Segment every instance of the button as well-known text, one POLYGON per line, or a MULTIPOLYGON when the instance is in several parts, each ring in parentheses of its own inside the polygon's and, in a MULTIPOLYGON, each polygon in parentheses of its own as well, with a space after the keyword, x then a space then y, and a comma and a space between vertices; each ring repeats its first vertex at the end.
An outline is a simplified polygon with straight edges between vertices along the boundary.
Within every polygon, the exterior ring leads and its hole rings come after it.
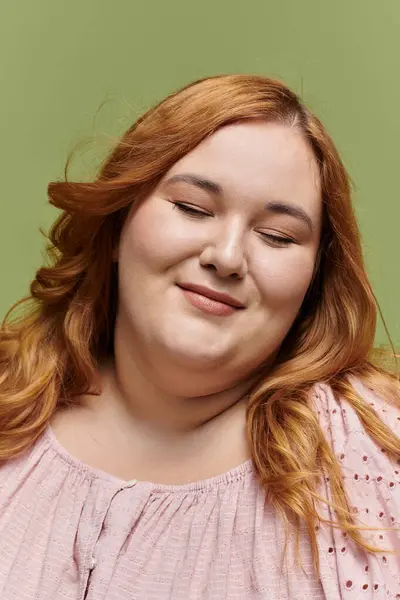
POLYGON ((133 487, 137 484, 137 480, 136 479, 132 479, 127 482, 125 487, 133 487))
POLYGON ((95 557, 92 556, 89 563, 89 569, 92 570, 96 567, 97 562, 95 558, 95 557))

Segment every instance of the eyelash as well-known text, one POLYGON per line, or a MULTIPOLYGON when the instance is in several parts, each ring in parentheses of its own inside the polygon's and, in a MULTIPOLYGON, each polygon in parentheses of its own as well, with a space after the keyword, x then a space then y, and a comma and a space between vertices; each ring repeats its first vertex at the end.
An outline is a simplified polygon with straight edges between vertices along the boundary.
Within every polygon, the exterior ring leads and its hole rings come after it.
POLYGON ((195 218, 200 218, 211 217, 212 215, 202 210, 200 210, 190 205, 180 202, 174 202, 174 207, 188 216, 195 218))
MULTIPOLYGON (((190 217, 200 219, 209 217, 213 216, 211 214, 187 204, 180 202, 174 202, 174 207, 186 215, 190 217)), ((270 243, 270 245, 283 248, 295 243, 292 239, 285 237, 278 236, 271 234, 260 233, 260 235, 263 240, 270 243)))
POLYGON ((260 234, 264 240, 265 241, 271 245, 276 247, 280 247, 282 248, 287 247, 295 243, 292 239, 285 237, 277 236, 270 234, 260 233, 260 234))

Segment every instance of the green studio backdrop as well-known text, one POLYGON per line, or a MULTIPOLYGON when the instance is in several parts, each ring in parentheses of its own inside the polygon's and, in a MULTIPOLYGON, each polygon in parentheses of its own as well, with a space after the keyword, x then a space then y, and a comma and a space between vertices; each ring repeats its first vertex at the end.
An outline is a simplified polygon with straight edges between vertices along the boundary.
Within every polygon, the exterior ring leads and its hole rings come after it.
MULTIPOLYGON (((324 122, 337 144, 354 183, 356 208, 361 228, 369 274, 395 345, 400 344, 400 283, 398 261, 400 203, 398 179, 400 171, 400 120, 398 116, 400 103, 400 0, 236 0, 111 0, 0 0, 0 164, 1 182, 0 205, 0 317, 12 303, 27 293, 30 280, 42 261, 44 242, 38 227, 47 229, 58 213, 46 204, 46 186, 49 181, 62 176, 65 159, 78 142, 96 139, 79 147, 74 169, 77 176, 90 176, 115 138, 150 105, 188 81, 212 74, 235 72, 261 73, 282 79, 295 89, 324 122)), ((377 343, 388 342, 382 324, 378 324, 377 343)))

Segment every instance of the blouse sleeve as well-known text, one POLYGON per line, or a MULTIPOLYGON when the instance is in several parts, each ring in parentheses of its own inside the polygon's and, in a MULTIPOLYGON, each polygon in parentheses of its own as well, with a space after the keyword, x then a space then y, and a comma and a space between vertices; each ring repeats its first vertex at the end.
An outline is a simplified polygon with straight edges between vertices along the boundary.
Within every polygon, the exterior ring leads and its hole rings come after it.
MULTIPOLYGON (((333 582, 342 599, 355 600, 400 600, 400 594, 400 466, 400 461, 392 459, 368 435, 356 413, 346 401, 335 397, 330 387, 326 385, 320 385, 315 390, 316 410, 325 435, 341 465, 346 492, 352 509, 360 524, 379 529, 372 531, 363 531, 362 535, 372 546, 385 550, 379 553, 369 553, 361 549, 342 530, 322 524, 317 533, 320 556, 322 585, 331 590, 333 582)), ((354 388, 375 410, 382 420, 400 437, 400 410, 388 404, 358 381, 353 381, 354 388)), ((334 513, 330 507, 324 506, 320 513, 335 522, 334 513)), ((328 477, 323 483, 323 494, 331 501, 328 477)))

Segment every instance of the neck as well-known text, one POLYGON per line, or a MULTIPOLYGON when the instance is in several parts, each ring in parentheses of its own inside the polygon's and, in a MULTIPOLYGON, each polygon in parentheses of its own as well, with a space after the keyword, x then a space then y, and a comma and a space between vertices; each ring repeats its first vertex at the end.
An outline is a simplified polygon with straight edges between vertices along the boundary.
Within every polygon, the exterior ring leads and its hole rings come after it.
POLYGON ((119 414, 128 427, 133 425, 146 427, 159 435, 172 436, 184 436, 208 425, 217 419, 227 419, 232 414, 244 413, 248 393, 254 384, 254 380, 248 380, 240 382, 229 388, 202 395, 192 396, 174 394, 164 390, 156 385, 155 380, 140 361, 133 360, 132 356, 125 351, 121 352, 117 350, 114 359, 103 367, 102 372, 103 396, 107 399, 107 403, 115 415, 119 414))
MULTIPOLYGON (((176 483, 204 479, 226 471, 242 463, 250 457, 246 426, 247 395, 255 382, 249 379, 232 386, 203 395, 174 394, 156 385, 157 375, 125 345, 115 344, 115 358, 103 365, 100 372, 102 390, 100 396, 88 395, 82 397, 73 411, 60 412, 53 425, 61 442, 83 461, 124 479, 134 478, 168 483, 176 483)), ((204 375, 206 382, 202 384, 197 375, 184 389, 207 389, 208 377, 204 375)), ((159 363, 154 357, 149 366, 159 363)))
POLYGON ((164 469, 170 464, 169 479, 176 481, 197 472, 199 477, 207 477, 213 473, 221 473, 241 463, 251 455, 248 443, 246 423, 247 396, 255 382, 254 378, 248 378, 233 385, 218 385, 218 379, 227 371, 211 365, 206 369, 189 369, 181 365, 166 363, 166 358, 152 349, 149 353, 127 338, 126 328, 117 328, 114 346, 114 358, 101 369, 101 397, 87 396, 83 403, 89 410, 85 412, 88 426, 97 440, 106 447, 112 439, 113 454, 118 463, 125 461, 127 457, 141 457, 139 463, 132 466, 129 461, 129 470, 159 480, 161 475, 153 469, 164 469), (178 464, 180 472, 175 472, 178 464))
POLYGON ((114 357, 102 371, 103 396, 115 415, 120 415, 124 423, 129 427, 143 426, 158 435, 183 436, 205 426, 234 409, 236 404, 245 405, 247 395, 255 383, 255 377, 247 377, 233 384, 231 379, 220 381, 227 368, 220 368, 213 364, 200 368, 169 362, 163 351, 155 349, 147 350, 131 340, 135 337, 129 329, 117 322, 114 340, 114 357))

